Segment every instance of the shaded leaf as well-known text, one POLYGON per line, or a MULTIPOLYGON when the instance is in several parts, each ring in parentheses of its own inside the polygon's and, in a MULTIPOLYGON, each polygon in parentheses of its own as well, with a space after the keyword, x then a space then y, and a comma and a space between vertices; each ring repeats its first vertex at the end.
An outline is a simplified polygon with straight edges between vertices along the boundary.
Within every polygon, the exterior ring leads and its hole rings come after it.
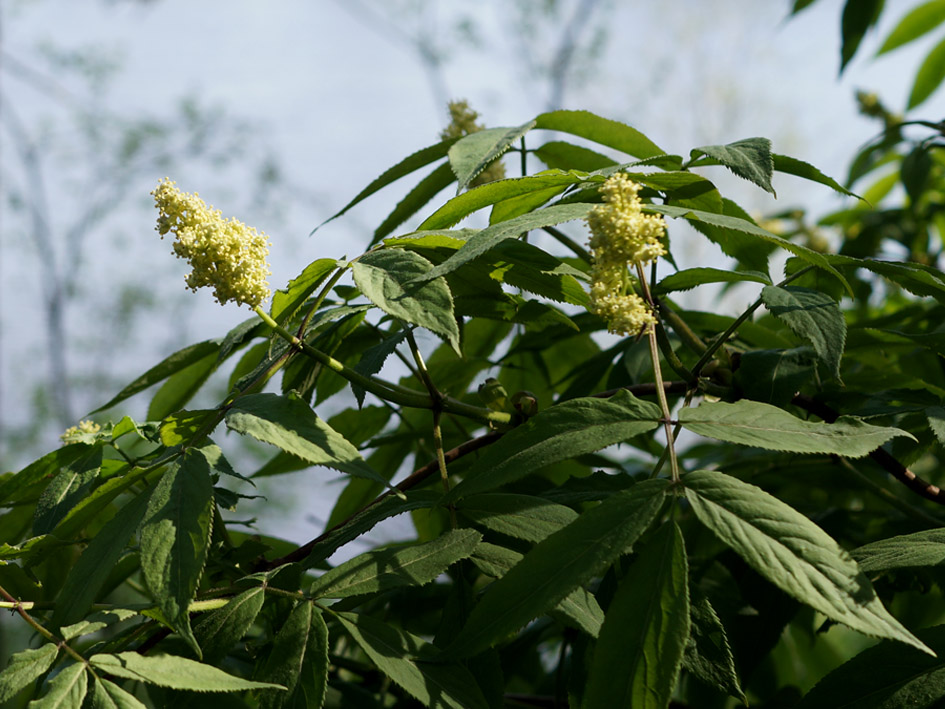
POLYGON ((124 652, 115 654, 97 654, 88 659, 93 668, 114 676, 169 688, 202 692, 227 692, 260 689, 286 690, 281 685, 246 680, 227 673, 212 666, 174 655, 161 655, 145 656, 135 652, 124 652))
POLYGON ((902 535, 880 540, 854 549, 851 554, 864 572, 871 573, 893 569, 932 566, 936 566, 945 563, 945 529, 933 529, 906 535, 902 535))
POLYGON ((793 286, 767 286, 762 290, 761 298, 769 312, 789 326, 794 333, 808 341, 833 376, 840 380, 840 361, 843 354, 846 337, 846 322, 837 302, 830 296, 815 290, 793 286))
POLYGON ((772 154, 774 171, 792 175, 827 186, 837 192, 846 196, 860 197, 812 165, 801 160, 786 155, 772 154))
POLYGON ((337 260, 326 258, 321 258, 312 262, 296 277, 290 281, 285 289, 276 290, 273 294, 270 312, 271 318, 281 325, 285 324, 305 301, 311 293, 323 283, 330 273, 341 265, 337 260))
POLYGON ((738 271, 726 270, 704 267, 699 267, 682 270, 669 275, 660 280, 653 290, 657 294, 688 290, 707 283, 724 282, 755 282, 770 285, 771 281, 767 274, 755 271, 738 271))
POLYGON ((224 607, 216 609, 203 617, 194 629, 195 636, 203 652, 203 658, 206 663, 214 664, 222 660, 233 647, 251 628, 265 601, 265 591, 261 585, 244 591, 230 600, 224 607))
POLYGON ((463 137, 448 150, 449 162, 458 181, 457 193, 465 188, 491 163, 508 150, 511 144, 523 136, 534 127, 535 122, 531 121, 517 127, 498 127, 475 132, 463 137))
POLYGON ((735 382, 746 398, 778 406, 786 406, 794 396, 816 373, 816 358, 812 349, 807 347, 790 349, 778 349, 752 350, 742 353, 735 375, 735 382))
POLYGON ((145 705, 132 695, 114 683, 104 678, 96 677, 93 686, 93 709, 146 709, 145 705))
POLYGON ((842 40, 840 72, 842 73, 846 66, 853 57, 867 31, 876 21, 883 5, 883 0, 846 0, 841 17, 841 36, 842 40))
POLYGON ((486 493, 478 495, 469 496, 459 502, 456 506, 457 511, 472 521, 490 530, 530 542, 538 542, 576 519, 579 515, 571 508, 531 495, 486 493))
POLYGON ((306 600, 297 604, 275 636, 272 646, 266 654, 258 678, 286 687, 287 692, 266 692, 261 696, 260 709, 277 709, 283 706, 290 700, 299 680, 307 649, 314 604, 306 600))
POLYGON ((95 445, 82 457, 66 466, 55 474, 39 498, 36 505, 32 535, 37 536, 51 532, 56 526, 81 499, 88 495, 93 483, 101 471, 103 452, 101 445, 95 445))
POLYGON ((12 655, 7 666, 0 674, 0 702, 6 702, 46 672, 55 662, 59 649, 55 643, 47 643, 36 649, 27 649, 12 655))
POLYGON ((747 706, 747 701, 741 688, 734 664, 734 659, 727 635, 720 619, 706 596, 693 589, 690 600, 690 614, 691 622, 689 643, 683 661, 683 667, 707 685, 716 687, 734 697, 739 697, 747 706))
POLYGON ((535 120, 535 128, 564 132, 584 138, 605 146, 613 148, 638 158, 645 159, 666 154, 644 135, 635 129, 625 124, 598 116, 587 111, 558 110, 541 114, 535 120))

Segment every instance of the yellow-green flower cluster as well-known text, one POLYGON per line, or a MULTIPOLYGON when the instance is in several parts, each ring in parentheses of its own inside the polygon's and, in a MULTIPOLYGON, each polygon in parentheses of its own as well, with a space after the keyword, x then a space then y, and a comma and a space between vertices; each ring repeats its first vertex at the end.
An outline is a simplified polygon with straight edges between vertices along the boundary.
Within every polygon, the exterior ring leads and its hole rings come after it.
MULTIPOLYGON (((468 106, 467 100, 456 100, 448 103, 448 110, 450 118, 450 123, 440 134, 441 140, 461 137, 484 130, 484 125, 476 122, 480 114, 468 106)), ((473 187, 506 178, 505 168, 501 161, 495 160, 484 170, 471 181, 470 187, 473 187)))
POLYGON ((64 431, 60 436, 60 440, 66 442, 70 442, 74 439, 79 437, 83 434, 93 434, 97 433, 101 430, 101 426, 91 420, 82 420, 75 426, 71 426, 64 431))
POLYGON ((601 186, 604 202, 590 211, 586 219, 592 234, 589 244, 594 261, 590 272, 591 282, 589 311, 599 315, 607 322, 609 332, 633 336, 657 321, 643 298, 629 291, 631 287, 627 269, 628 265, 649 263, 666 252, 661 240, 665 233, 665 223, 660 216, 644 214, 638 193, 641 187, 622 173, 616 173, 601 186))
POLYGON ((169 232, 175 235, 174 254, 189 261, 193 269, 186 279, 187 286, 195 292, 198 287, 210 286, 214 288, 214 296, 220 304, 232 301, 252 307, 260 305, 271 293, 266 279, 271 274, 267 262, 269 242, 267 236, 235 219, 224 219, 221 212, 208 205, 196 194, 181 192, 173 181, 165 177, 152 193, 159 212, 156 229, 163 236, 169 232))

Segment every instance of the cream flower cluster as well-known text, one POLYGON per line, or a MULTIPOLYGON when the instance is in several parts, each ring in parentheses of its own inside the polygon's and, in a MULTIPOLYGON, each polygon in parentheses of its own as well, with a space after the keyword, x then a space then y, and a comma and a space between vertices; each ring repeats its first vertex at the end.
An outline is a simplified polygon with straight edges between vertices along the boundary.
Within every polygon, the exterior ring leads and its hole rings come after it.
POLYGON ((174 254, 189 261, 193 269, 186 279, 187 286, 195 292, 198 287, 213 286, 215 299, 221 304, 232 301, 252 307, 260 305, 271 293, 266 279, 271 274, 267 262, 269 242, 267 236, 235 219, 224 219, 221 212, 209 206, 196 194, 181 192, 173 181, 165 177, 152 193, 159 212, 156 229, 163 236, 169 232, 175 235, 174 254))
POLYGON ((592 234, 589 244, 594 261, 590 272, 591 282, 589 311, 599 315, 607 322, 609 331, 616 334, 636 335, 647 326, 656 322, 656 318, 642 298, 631 292, 627 269, 630 264, 646 264, 666 253, 661 240, 665 233, 665 223, 660 216, 644 214, 638 193, 641 187, 623 173, 617 173, 605 181, 601 188, 604 202, 590 211, 586 219, 592 234))
POLYGON ((83 434, 93 434, 97 433, 101 430, 101 426, 91 420, 81 420, 78 425, 68 427, 60 436, 60 440, 67 442, 83 434))
MULTIPOLYGON (((485 126, 475 121, 480 115, 469 106, 467 100, 456 100, 448 103, 448 110, 450 117, 450 123, 440 134, 441 141, 452 138, 459 138, 483 130, 485 126)), ((506 178, 505 167, 501 161, 495 160, 471 181, 470 187, 474 187, 501 179, 506 178)))

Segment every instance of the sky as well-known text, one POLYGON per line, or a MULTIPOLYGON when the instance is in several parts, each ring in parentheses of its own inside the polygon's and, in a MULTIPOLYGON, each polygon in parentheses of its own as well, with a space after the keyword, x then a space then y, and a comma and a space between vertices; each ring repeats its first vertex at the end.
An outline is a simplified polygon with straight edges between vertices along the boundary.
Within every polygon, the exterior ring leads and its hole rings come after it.
MULTIPOLYGON (((0 66, 0 108, 15 109, 40 146, 52 146, 48 160, 49 200, 61 269, 81 268, 80 295, 67 310, 68 349, 76 369, 106 368, 113 380, 128 381, 184 343, 221 335, 250 314, 232 305, 221 309, 208 295, 183 290, 184 265, 169 256, 169 243, 158 240, 148 193, 166 173, 161 166, 135 173, 120 189, 107 219, 89 233, 81 262, 74 263, 64 236, 74 215, 95 193, 98 178, 71 149, 75 144, 61 104, 10 70, 14 62, 43 69, 42 52, 93 48, 118 68, 109 80, 91 93, 76 93, 118 116, 165 115, 186 95, 248 127, 224 151, 272 158, 281 176, 276 193, 260 198, 245 158, 223 168, 211 160, 178 160, 172 177, 184 191, 198 191, 209 203, 271 235, 272 287, 281 287, 315 258, 353 256, 364 248, 373 228, 411 185, 396 185, 310 237, 309 233, 380 173, 415 150, 434 143, 447 118, 443 98, 467 98, 488 126, 518 125, 549 108, 549 84, 535 75, 562 37, 563 21, 525 22, 505 0, 456 3, 445 0, 382 2, 366 0, 157 0, 151 1, 0 0, 3 54, 0 66), (128 303, 109 283, 117 273, 158 305, 144 324, 124 332, 113 314, 128 303), (438 38, 425 47, 444 59, 432 74, 420 59, 415 37, 438 38)), ((771 137, 775 151, 803 159, 842 181, 851 154, 877 132, 877 125, 855 114, 854 90, 874 90, 895 110, 904 107, 912 76, 930 42, 873 60, 877 44, 913 1, 888 1, 883 23, 842 77, 838 77, 840 0, 823 0, 789 20, 787 0, 667 0, 659 3, 603 0, 587 18, 578 39, 597 48, 598 57, 568 80, 559 108, 583 108, 634 125, 667 151, 687 155, 690 148, 756 136, 771 137)), ((0 212, 0 421, 9 432, 28 409, 49 354, 41 322, 43 252, 30 247, 20 216, 6 202, 0 212)), ((717 170, 706 174, 751 212, 761 214, 802 204, 817 216, 844 204, 829 190, 784 177, 777 179, 778 200, 717 170)), ((681 266, 724 262, 715 248, 693 240, 677 256, 681 266)), ((21 184, 14 141, 0 133, 3 186, 21 184)), ((293 510, 286 523, 287 535, 304 539, 312 529, 307 510, 293 510)), ((85 392, 74 404, 77 416, 111 396, 113 391, 85 392)), ((0 457, 6 466, 25 463, 24 452, 8 439, 0 457)), ((938 120, 945 105, 940 94, 923 106, 922 117, 938 120)), ((53 427, 39 440, 40 452, 56 445, 53 427)), ((563 2, 565 19, 589 2, 563 2)), ((51 75, 71 93, 71 77, 51 75)))

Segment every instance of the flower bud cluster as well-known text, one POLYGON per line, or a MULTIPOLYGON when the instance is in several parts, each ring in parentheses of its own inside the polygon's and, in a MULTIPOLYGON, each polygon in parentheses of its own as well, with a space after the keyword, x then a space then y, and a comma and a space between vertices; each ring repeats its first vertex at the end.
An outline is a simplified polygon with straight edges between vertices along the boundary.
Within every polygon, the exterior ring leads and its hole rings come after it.
POLYGON ((589 244, 594 259, 590 273, 591 281, 589 311, 599 315, 607 322, 609 332, 633 336, 657 320, 642 297, 631 292, 627 269, 630 264, 644 265, 666 253, 661 240, 665 233, 665 223, 661 216, 644 214, 638 193, 641 187, 623 173, 617 173, 605 181, 601 188, 604 202, 590 210, 586 219, 592 234, 589 244))
POLYGON ((271 293, 266 279, 271 274, 267 262, 269 241, 267 236, 235 219, 224 219, 221 212, 209 206, 196 194, 181 192, 173 181, 164 178, 152 193, 159 212, 156 229, 163 236, 169 232, 175 235, 174 254, 190 262, 193 270, 185 280, 191 290, 206 286, 213 287, 216 300, 222 305, 231 300, 252 307, 260 305, 271 293))
MULTIPOLYGON (((440 138, 444 140, 463 137, 483 130, 485 125, 475 122, 480 114, 471 108, 466 100, 456 100, 448 103, 448 110, 450 117, 450 123, 440 134, 440 138)), ((501 161, 495 160, 470 182, 470 187, 473 187, 506 178, 505 167, 501 161)))
POLYGON ((67 442, 73 442, 73 440, 80 439, 83 434, 94 434, 101 431, 101 426, 91 420, 81 420, 78 425, 68 427, 60 436, 60 440, 67 442))

